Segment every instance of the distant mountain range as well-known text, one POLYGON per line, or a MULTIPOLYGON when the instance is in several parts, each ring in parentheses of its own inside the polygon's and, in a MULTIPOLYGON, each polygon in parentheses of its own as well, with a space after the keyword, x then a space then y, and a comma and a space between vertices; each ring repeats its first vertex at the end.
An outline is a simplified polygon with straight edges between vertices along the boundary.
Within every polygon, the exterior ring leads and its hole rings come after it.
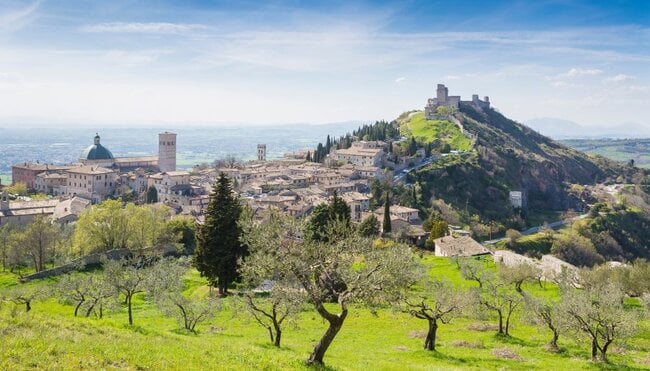
POLYGON ((630 122, 612 126, 602 126, 582 125, 575 122, 559 118, 554 118, 544 117, 542 118, 537 118, 525 121, 524 124, 543 135, 556 139, 598 138, 641 138, 650 137, 650 125, 645 125, 638 123, 630 122))

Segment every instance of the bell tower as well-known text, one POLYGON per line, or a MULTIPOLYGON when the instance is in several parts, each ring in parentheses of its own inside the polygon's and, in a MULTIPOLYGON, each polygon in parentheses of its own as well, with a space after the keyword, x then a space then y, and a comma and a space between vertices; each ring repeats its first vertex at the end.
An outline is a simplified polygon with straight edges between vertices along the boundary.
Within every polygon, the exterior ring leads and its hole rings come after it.
POLYGON ((159 134, 159 146, 158 167, 161 172, 176 171, 176 138, 177 134, 169 132, 164 132, 159 134))
POLYGON ((266 144, 258 144, 257 147, 257 157, 258 161, 266 161, 266 144))

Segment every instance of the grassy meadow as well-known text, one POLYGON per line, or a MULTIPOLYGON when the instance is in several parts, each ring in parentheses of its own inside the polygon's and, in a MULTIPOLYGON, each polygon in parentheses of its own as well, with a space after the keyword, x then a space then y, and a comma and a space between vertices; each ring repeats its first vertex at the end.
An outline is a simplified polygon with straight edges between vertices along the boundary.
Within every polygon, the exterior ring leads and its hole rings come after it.
POLYGON ((449 144, 453 150, 472 150, 472 140, 464 135, 462 133, 458 126, 447 120, 426 120, 423 112, 417 112, 408 117, 402 122, 401 127, 402 132, 406 134, 409 133, 417 139, 428 143, 436 140, 440 140, 449 144))
MULTIPOLYGON (((134 308, 134 327, 127 326, 126 308, 120 307, 106 313, 104 319, 73 317, 73 306, 59 303, 53 299, 34 303, 32 311, 26 314, 22 306, 4 303, 0 309, 0 369, 109 369, 243 369, 309 369, 305 362, 313 346, 325 330, 327 324, 308 306, 296 323, 285 328, 282 347, 278 349, 272 346, 265 330, 252 320, 235 296, 222 301, 222 310, 209 323, 201 325, 198 334, 190 334, 180 329, 174 320, 164 317, 141 293, 134 308)), ((511 330, 511 337, 496 336, 493 318, 463 317, 441 326, 438 333, 438 349, 435 353, 422 349, 427 323, 386 307, 374 314, 363 308, 352 308, 342 329, 325 356, 326 368, 336 370, 406 370, 501 369, 518 370, 549 369, 650 369, 650 320, 640 323, 640 333, 625 344, 617 344, 611 351, 610 364, 591 363, 588 344, 560 336, 560 342, 563 352, 553 353, 544 350, 551 334, 526 322, 519 311, 511 330)), ((430 267, 430 275, 437 277, 445 277, 463 286, 474 285, 462 279, 455 265, 449 259, 425 256, 424 260, 430 267)), ((187 295, 205 295, 208 291, 205 281, 192 269, 185 279, 187 295)), ((557 289, 548 283, 545 288, 529 284, 523 288, 544 295, 557 295, 557 289)), ((14 275, 0 272, 0 291, 17 284, 14 275)), ((41 287, 52 286, 56 278, 27 284, 41 287)))

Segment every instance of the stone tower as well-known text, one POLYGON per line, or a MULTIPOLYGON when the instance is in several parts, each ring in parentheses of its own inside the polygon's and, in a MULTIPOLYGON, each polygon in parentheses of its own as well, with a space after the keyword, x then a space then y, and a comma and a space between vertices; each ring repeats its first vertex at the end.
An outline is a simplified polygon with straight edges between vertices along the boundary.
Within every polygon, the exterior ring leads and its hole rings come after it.
POLYGON ((158 164, 160 172, 176 171, 176 138, 177 134, 169 132, 159 133, 159 155, 158 164))
POLYGON ((437 98, 438 104, 443 105, 446 103, 448 95, 448 88, 443 84, 438 84, 437 87, 437 98))
POLYGON ((260 161, 266 161, 266 144, 258 144, 257 147, 257 160, 260 161))

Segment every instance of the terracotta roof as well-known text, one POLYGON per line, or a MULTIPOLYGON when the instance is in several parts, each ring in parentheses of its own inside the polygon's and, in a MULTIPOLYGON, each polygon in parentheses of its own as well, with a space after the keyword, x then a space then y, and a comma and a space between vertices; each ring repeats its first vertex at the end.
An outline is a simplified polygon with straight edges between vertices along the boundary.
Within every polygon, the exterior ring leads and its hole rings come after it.
POLYGON ((106 174, 115 173, 115 171, 107 168, 95 166, 83 166, 74 168, 68 170, 68 172, 72 173, 87 174, 93 175, 106 174))
POLYGON ((434 240, 435 249, 438 250, 444 251, 446 256, 471 256, 488 254, 490 251, 482 245, 477 242, 469 236, 462 236, 456 237, 450 236, 446 236, 434 240))

